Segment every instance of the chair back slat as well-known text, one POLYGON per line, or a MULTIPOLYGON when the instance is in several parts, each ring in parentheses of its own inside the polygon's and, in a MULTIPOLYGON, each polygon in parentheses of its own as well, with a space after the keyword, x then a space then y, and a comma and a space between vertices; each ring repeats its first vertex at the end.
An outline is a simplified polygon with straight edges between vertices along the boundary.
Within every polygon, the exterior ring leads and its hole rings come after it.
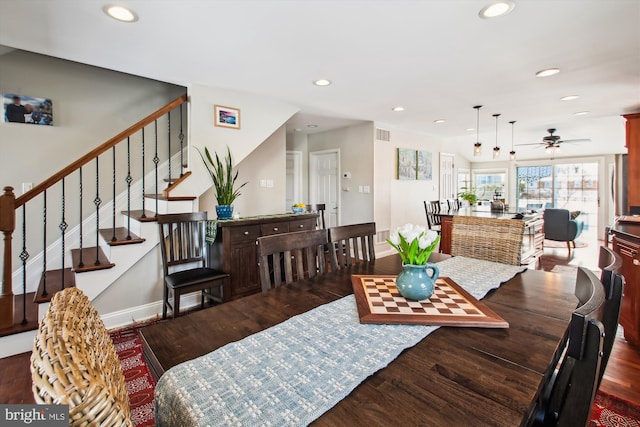
POLYGON ((521 254, 525 224, 523 220, 509 219, 479 218, 467 216, 454 216, 452 223, 451 256, 463 256, 514 265, 520 265, 521 259, 521 254))
POLYGON ((322 203, 323 204, 306 204, 305 206, 307 212, 318 213, 317 225, 317 229, 326 229, 325 216, 326 204, 322 203))
POLYGON ((329 229, 330 252, 330 256, 339 268, 344 268, 352 265, 355 263, 366 262, 375 260, 374 237, 376 233, 375 222, 333 227, 329 229))
POLYGON ((327 230, 314 230, 279 234, 261 237, 257 239, 257 252, 262 290, 267 290, 273 287, 277 287, 326 272, 326 261, 324 255, 324 249, 328 242, 327 230))

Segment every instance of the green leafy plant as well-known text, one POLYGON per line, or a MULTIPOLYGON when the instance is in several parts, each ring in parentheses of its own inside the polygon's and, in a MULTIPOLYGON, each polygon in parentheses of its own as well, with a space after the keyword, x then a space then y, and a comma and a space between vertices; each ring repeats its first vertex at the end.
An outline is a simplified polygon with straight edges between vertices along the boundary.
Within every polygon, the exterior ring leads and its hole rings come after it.
POLYGON ((478 202, 478 198, 475 192, 466 190, 459 193, 458 192, 458 197, 463 200, 467 201, 470 205, 474 205, 478 202))
POLYGON ((231 205, 237 197, 241 195, 239 190, 249 182, 246 182, 237 187, 235 185, 238 175, 238 170, 233 175, 231 155, 229 147, 227 147, 227 154, 222 161, 216 152, 215 155, 215 162, 206 146, 204 152, 204 156, 198 148, 198 151, 211 177, 216 193, 216 199, 219 205, 231 205))

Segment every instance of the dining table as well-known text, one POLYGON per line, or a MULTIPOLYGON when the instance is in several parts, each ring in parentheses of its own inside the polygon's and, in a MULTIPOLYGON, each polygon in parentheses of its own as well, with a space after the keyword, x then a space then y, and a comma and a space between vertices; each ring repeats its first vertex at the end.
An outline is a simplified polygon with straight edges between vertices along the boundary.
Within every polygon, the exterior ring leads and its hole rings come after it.
MULTIPOLYGON (((289 425, 342 426, 524 426, 531 425, 544 384, 555 368, 553 362, 562 350, 562 339, 577 301, 574 295, 575 280, 569 276, 522 267, 520 272, 486 293, 481 301, 508 323, 508 328, 440 327, 405 348, 379 369, 356 381, 354 388, 345 390, 342 397, 311 420, 298 423, 295 418, 289 425)), ((175 410, 175 405, 190 400, 180 393, 190 385, 177 384, 172 372, 182 369, 188 373, 190 382, 199 384, 193 395, 206 402, 216 400, 200 396, 213 386, 219 388, 213 393, 216 397, 237 385, 225 385, 227 372, 212 374, 193 362, 201 359, 215 364, 215 356, 229 347, 254 339, 302 316, 350 297, 353 293, 352 275, 396 275, 403 269, 400 257, 394 254, 293 283, 141 328, 145 357, 160 380, 163 391, 156 390, 156 415, 159 425, 170 425, 161 413, 175 410), (164 398, 167 388, 173 385, 182 391, 170 401, 164 398)), ((244 349, 230 357, 230 366, 242 372, 244 364, 260 363, 264 346, 257 345, 250 351, 244 349)), ((335 327, 319 318, 313 318, 313 326, 332 334, 335 327)), ((447 263, 450 256, 433 253, 429 261, 447 263)), ((199 425, 216 425, 219 421, 207 419, 199 425)), ((187 409, 203 418, 201 402, 197 410, 187 409)), ((465 270, 464 263, 457 262, 454 269, 465 270)), ((230 426, 243 424, 226 418, 230 426)), ((254 410, 253 402, 249 401, 246 411, 254 410)), ((315 369, 302 363, 305 372, 315 369)), ((361 360, 368 360, 368 354, 362 353, 361 360)), ((233 391, 244 395, 246 389, 233 391)))

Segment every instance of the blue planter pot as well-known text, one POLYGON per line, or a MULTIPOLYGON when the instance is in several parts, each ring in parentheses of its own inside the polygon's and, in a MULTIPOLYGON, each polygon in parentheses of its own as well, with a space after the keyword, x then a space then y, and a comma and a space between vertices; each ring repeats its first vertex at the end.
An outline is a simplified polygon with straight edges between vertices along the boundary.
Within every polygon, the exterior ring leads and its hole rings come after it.
POLYGON ((436 264, 428 264, 424 265, 411 265, 405 264, 402 271, 398 276, 396 280, 396 286, 401 295, 407 299, 418 301, 427 299, 431 297, 435 288, 435 282, 439 275, 439 269, 436 264), (431 269, 431 276, 427 273, 431 269))
POLYGON ((233 211, 233 206, 231 205, 216 205, 216 210, 217 218, 220 220, 225 220, 232 219, 233 211))

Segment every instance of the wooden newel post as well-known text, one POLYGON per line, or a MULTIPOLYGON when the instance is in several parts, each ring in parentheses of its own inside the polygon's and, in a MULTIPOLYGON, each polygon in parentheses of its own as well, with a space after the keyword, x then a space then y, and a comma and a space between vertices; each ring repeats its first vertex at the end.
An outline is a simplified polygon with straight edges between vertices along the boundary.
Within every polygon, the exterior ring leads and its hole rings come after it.
POLYGON ((0 195, 0 230, 4 235, 4 250, 3 261, 2 288, 0 294, 0 329, 12 326, 14 315, 14 296, 12 290, 12 234, 15 228, 15 197, 12 187, 8 186, 4 188, 4 194, 0 195))

